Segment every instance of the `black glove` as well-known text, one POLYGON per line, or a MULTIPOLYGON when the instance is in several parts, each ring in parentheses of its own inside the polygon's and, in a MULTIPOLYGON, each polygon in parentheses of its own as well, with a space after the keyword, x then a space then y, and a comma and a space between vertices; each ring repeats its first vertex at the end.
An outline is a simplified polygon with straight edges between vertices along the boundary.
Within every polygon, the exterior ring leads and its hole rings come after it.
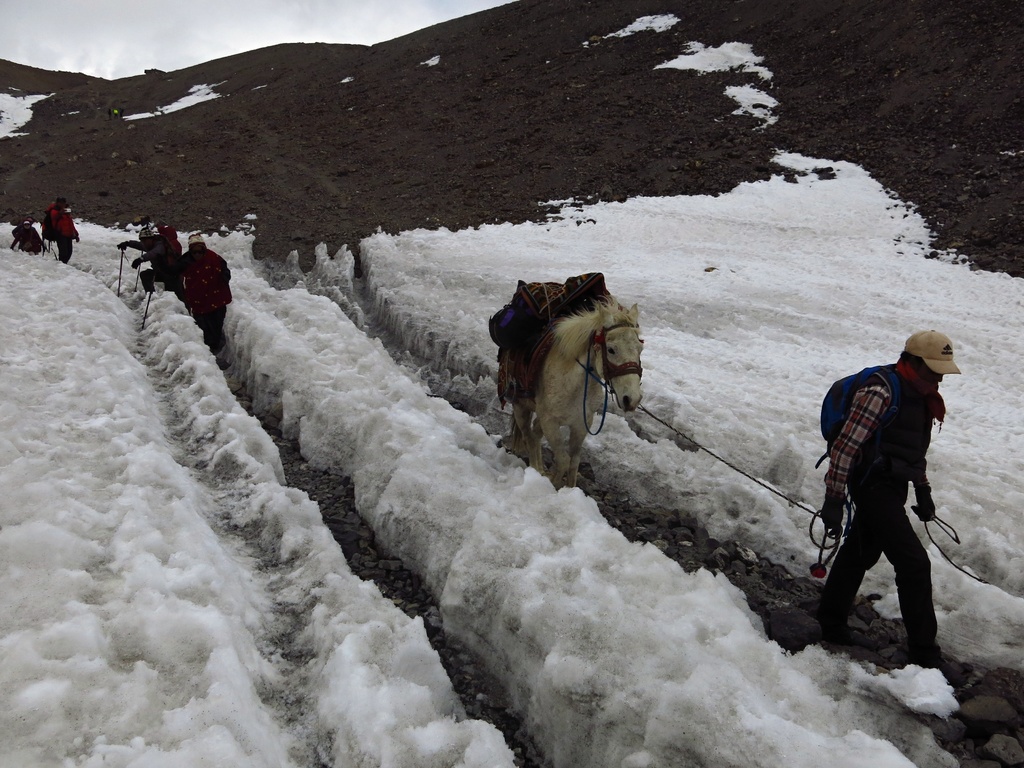
POLYGON ((924 522, 931 521, 935 516, 936 508, 932 497, 930 485, 925 484, 915 486, 916 505, 911 506, 912 511, 924 522))
POLYGON ((844 512, 844 499, 840 498, 826 497, 822 507, 819 512, 827 534, 832 537, 839 538, 842 532, 842 528, 844 512))
POLYGON ((131 264, 132 269, 138 269, 141 264, 144 260, 140 257, 134 260, 131 264))
POLYGON ((122 251, 126 250, 129 246, 129 241, 125 241, 118 244, 117 248, 122 251))

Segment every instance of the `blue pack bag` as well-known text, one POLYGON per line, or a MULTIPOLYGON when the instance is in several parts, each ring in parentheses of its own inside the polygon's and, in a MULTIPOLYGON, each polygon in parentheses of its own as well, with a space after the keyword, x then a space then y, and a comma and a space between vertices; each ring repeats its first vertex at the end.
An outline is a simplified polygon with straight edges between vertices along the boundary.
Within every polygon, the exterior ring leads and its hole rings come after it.
POLYGON ((895 364, 879 366, 871 366, 835 381, 828 390, 822 402, 820 422, 821 426, 821 433, 827 444, 826 452, 819 461, 817 467, 827 457, 849 414, 854 394, 865 385, 873 377, 879 379, 888 386, 891 396, 889 407, 883 415, 880 427, 888 425, 896 415, 900 406, 900 383, 895 371, 895 364))

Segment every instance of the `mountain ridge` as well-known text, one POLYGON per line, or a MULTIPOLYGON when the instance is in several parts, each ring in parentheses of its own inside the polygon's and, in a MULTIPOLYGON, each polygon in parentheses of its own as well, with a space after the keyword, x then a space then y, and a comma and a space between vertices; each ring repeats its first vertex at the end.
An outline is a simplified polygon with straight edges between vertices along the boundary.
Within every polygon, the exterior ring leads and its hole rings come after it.
POLYGON ((838 0, 781 0, 770 8, 739 2, 520 0, 371 46, 290 43, 238 54, 168 73, 157 70, 113 82, 71 73, 48 73, 0 61, 0 84, 33 92, 32 79, 52 96, 35 104, 25 135, 0 140, 0 167, 4 175, 4 214, 9 220, 42 210, 58 193, 70 199, 78 216, 107 226, 150 213, 189 231, 231 227, 255 213, 257 257, 282 259, 294 248, 307 266, 318 242, 353 248, 372 232, 544 220, 547 200, 622 200, 637 195, 718 194, 781 171, 770 162, 778 150, 858 164, 927 218, 939 249, 958 249, 980 267, 1024 275, 1018 253, 1024 241, 1017 190, 1024 179, 1022 76, 1012 62, 1024 39, 1024 24, 996 0, 959 5, 948 0, 910 0, 898 9, 876 2, 852 7, 838 0), (732 41, 748 43, 775 77, 756 85, 779 101, 772 126, 750 116, 737 116, 724 88, 753 82, 749 72, 700 73, 654 68, 684 53, 692 40, 714 47, 732 41), (116 105, 131 114, 168 106, 201 82, 229 95, 147 120, 111 121, 106 110, 116 105), (668 30, 608 38, 643 15, 674 14, 680 21, 668 30))

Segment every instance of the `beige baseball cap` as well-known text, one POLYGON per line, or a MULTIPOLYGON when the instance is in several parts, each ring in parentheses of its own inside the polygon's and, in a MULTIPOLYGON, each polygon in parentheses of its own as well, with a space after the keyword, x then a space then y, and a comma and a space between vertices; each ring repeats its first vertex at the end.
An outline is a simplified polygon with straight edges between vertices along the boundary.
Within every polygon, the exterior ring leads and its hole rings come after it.
POLYGON ((960 370, 954 361, 952 343, 946 335, 933 330, 918 332, 909 337, 905 345, 905 351, 910 354, 921 358, 932 371, 939 374, 961 374, 960 370))

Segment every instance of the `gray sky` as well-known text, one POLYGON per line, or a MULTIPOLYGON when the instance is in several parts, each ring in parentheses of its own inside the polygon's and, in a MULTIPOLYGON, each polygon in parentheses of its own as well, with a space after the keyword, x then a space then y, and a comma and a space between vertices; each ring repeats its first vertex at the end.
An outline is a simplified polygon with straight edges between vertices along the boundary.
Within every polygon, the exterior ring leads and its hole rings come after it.
POLYGON ((6 30, 0 42, 0 58, 45 69, 77 72, 112 79, 140 74, 148 67, 171 71, 233 54, 286 42, 313 42, 371 44, 391 39, 430 25, 508 3, 510 0, 48 0, 44 3, 22 0, 0 0, 0 14, 6 30), (44 27, 45 18, 51 19, 50 27, 44 27))

